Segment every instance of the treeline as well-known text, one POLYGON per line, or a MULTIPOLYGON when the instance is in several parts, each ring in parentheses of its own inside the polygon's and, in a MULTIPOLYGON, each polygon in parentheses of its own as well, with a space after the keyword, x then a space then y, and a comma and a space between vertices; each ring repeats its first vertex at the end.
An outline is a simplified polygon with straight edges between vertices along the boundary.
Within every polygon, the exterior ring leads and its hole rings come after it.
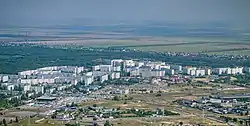
POLYGON ((0 44, 0 73, 8 73, 15 74, 20 71, 31 69, 35 69, 40 67, 60 65, 90 66, 101 63, 110 63, 102 59, 113 59, 117 58, 128 59, 146 59, 154 61, 162 61, 170 63, 178 64, 183 65, 206 66, 215 67, 238 66, 250 66, 250 59, 241 60, 237 59, 227 58, 221 58, 210 56, 203 55, 191 56, 187 56, 177 55, 175 56, 164 53, 151 52, 131 51, 122 51, 112 50, 108 48, 98 49, 99 50, 91 49, 68 49, 52 48, 41 46, 36 46, 27 44, 23 45, 6 45, 0 44))

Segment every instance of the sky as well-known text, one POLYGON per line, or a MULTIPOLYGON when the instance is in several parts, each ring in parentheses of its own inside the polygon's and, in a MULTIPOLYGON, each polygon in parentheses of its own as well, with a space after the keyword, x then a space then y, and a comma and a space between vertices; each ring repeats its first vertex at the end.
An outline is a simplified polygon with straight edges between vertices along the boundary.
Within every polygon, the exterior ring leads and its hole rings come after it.
POLYGON ((69 24, 80 24, 86 22, 98 23, 105 22, 132 22, 137 23, 149 21, 162 22, 172 22, 195 23, 217 22, 228 23, 245 26, 249 26, 250 18, 250 0, 0 0, 0 25, 46 25, 69 24))

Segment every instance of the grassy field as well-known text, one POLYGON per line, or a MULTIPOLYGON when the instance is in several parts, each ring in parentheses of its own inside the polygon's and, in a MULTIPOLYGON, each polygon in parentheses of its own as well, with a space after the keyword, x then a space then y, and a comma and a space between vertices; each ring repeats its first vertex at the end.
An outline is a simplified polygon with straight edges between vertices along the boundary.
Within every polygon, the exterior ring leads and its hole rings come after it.
POLYGON ((164 37, 135 37, 135 38, 113 39, 89 39, 85 40, 81 39, 69 40, 61 40, 49 41, 35 42, 36 44, 55 45, 71 46, 92 47, 121 47, 146 51, 169 52, 167 51, 174 52, 205 52, 209 54, 216 54, 245 55, 249 55, 250 53, 248 53, 250 49, 250 43, 245 41, 232 40, 224 38, 194 38, 188 37, 184 38, 164 37))

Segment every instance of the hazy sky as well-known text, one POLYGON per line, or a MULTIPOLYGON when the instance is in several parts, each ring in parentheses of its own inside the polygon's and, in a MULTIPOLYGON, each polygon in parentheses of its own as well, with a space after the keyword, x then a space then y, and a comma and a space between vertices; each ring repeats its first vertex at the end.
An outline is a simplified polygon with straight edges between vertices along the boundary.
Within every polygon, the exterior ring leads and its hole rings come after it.
POLYGON ((67 24, 80 23, 86 21, 85 19, 95 20, 100 22, 105 21, 111 21, 118 22, 122 20, 124 21, 139 22, 147 21, 186 22, 206 22, 215 21, 229 23, 233 23, 241 25, 247 25, 250 20, 250 0, 0 0, 0 25, 10 24, 17 25, 42 25, 67 24))

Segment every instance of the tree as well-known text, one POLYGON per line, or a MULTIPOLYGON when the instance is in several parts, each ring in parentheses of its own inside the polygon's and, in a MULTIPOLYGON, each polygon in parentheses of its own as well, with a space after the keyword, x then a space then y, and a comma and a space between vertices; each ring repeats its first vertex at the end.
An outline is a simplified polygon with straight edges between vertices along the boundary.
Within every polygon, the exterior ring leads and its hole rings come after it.
POLYGON ((15 119, 15 123, 16 121, 18 124, 19 121, 17 116, 15 119))
POLYGON ((182 126, 183 124, 183 122, 180 122, 179 125, 182 126))
POLYGON ((2 121, 4 125, 5 126, 7 126, 6 120, 4 118, 3 121, 2 121))
POLYGON ((107 120, 104 125, 105 126, 111 126, 110 122, 108 121, 110 120, 107 120))
POLYGON ((118 101, 119 101, 119 96, 116 95, 113 99, 113 100, 118 101))
POLYGON ((159 93, 155 96, 158 97, 162 95, 159 93))
POLYGON ((93 107, 97 107, 97 104, 93 104, 93 107))
POLYGON ((237 118, 233 118, 233 121, 236 122, 237 122, 237 118))
POLYGON ((127 101, 124 101, 124 104, 127 104, 127 101))
POLYGON ((242 126, 243 122, 241 119, 239 122, 242 126))

